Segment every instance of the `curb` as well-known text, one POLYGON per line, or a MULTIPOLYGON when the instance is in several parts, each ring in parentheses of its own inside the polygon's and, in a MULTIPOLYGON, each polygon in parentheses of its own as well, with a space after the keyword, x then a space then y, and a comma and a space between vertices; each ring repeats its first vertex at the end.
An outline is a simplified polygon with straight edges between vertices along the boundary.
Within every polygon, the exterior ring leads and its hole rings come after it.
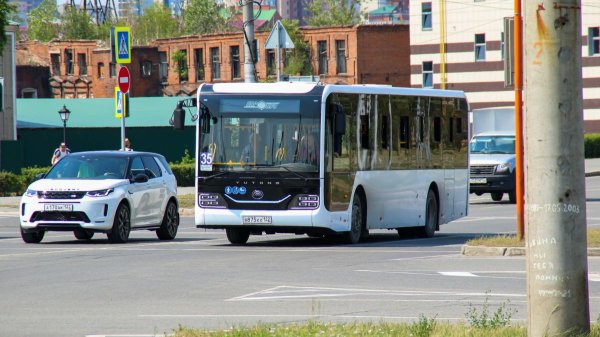
MULTIPOLYGON (((526 256, 526 247, 498 247, 476 246, 463 245, 461 248, 461 255, 468 256, 526 256)), ((588 256, 600 256, 600 248, 587 248, 588 256)))

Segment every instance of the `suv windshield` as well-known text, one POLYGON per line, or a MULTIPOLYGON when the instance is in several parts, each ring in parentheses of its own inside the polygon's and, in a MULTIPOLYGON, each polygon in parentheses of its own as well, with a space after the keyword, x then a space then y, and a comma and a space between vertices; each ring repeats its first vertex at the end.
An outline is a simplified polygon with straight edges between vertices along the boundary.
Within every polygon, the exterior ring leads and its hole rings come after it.
POLYGON ((65 157, 55 164, 45 177, 48 179, 125 179, 125 177, 128 161, 128 157, 99 156, 82 155, 70 155, 65 157))
POLYGON ((265 113, 255 112, 243 114, 228 113, 211 120, 210 132, 206 134, 200 134, 199 168, 202 173, 256 170, 280 170, 310 172, 317 172, 319 160, 319 119, 304 116, 296 112, 265 113))
POLYGON ((470 153, 493 154, 515 154, 515 136, 476 136, 471 140, 470 153))

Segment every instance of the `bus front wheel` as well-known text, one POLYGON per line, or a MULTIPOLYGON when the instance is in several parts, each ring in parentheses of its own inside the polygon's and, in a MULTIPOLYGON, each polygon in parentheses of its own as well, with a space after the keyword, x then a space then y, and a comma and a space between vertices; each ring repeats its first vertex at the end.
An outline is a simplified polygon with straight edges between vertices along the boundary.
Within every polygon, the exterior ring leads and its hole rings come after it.
POLYGON ((248 240, 250 234, 248 230, 233 228, 227 228, 226 230, 226 234, 228 239, 231 244, 237 245, 241 245, 245 244, 248 240))
POLYGON ((359 242, 361 238, 365 236, 364 232, 365 228, 365 209, 363 199, 360 193, 354 195, 352 206, 351 225, 350 231, 345 233, 345 240, 347 243, 354 244, 359 242))

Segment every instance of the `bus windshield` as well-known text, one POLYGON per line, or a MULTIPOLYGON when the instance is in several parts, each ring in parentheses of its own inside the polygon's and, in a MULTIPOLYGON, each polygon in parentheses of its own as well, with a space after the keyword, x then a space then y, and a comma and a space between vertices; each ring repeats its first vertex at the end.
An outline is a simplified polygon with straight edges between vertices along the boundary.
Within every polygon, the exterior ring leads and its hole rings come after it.
POLYGON ((306 172, 317 172, 319 160, 319 118, 303 116, 299 113, 239 113, 233 112, 229 113, 222 110, 220 116, 210 113, 215 117, 211 121, 210 132, 206 134, 200 133, 199 169, 201 174, 208 174, 216 172, 260 170, 282 170, 306 172))

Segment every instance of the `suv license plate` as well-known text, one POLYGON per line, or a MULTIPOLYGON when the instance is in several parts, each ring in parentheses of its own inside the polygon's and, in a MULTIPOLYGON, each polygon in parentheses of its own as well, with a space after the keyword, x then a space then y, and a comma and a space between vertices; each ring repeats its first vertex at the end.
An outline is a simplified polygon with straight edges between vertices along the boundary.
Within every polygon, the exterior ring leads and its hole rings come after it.
POLYGON ((470 178, 470 183, 473 184, 485 184, 487 183, 487 179, 485 178, 470 178))
POLYGON ((242 223, 245 224, 271 224, 272 222, 272 217, 270 216, 243 216, 242 219, 242 223))
POLYGON ((73 204, 44 204, 44 211, 65 211, 72 212, 73 210, 73 204))

